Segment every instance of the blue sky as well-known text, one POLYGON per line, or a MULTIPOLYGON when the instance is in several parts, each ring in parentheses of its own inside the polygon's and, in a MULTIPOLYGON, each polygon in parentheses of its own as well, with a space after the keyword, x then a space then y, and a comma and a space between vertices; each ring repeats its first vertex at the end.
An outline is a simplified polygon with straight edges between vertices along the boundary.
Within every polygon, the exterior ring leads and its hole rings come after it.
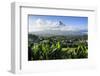
POLYGON ((57 26, 61 26, 56 24, 58 23, 56 22, 62 21, 65 25, 67 27, 61 27, 58 29, 62 28, 61 29, 63 28, 63 30, 68 30, 72 31, 76 29, 77 30, 87 30, 88 24, 88 17, 84 17, 70 16, 50 16, 36 15, 29 15, 28 19, 29 17, 29 30, 30 32, 35 31, 43 30, 47 29, 45 30, 50 29, 55 29, 53 28, 57 29, 59 27, 57 26))

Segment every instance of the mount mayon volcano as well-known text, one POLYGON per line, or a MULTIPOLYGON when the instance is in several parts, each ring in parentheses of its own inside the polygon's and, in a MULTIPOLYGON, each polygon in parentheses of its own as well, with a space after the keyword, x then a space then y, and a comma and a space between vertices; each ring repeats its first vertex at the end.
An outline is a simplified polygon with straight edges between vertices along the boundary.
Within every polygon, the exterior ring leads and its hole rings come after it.
MULTIPOLYGON (((52 36, 59 35, 63 36, 74 35, 87 35, 87 31, 88 33, 87 29, 79 26, 80 27, 76 26, 78 27, 74 26, 70 26, 65 24, 61 21, 58 21, 56 25, 58 26, 55 28, 48 28, 44 30, 37 31, 33 31, 29 32, 29 34, 33 34, 41 36, 52 36)), ((43 26, 42 24, 41 26, 43 26)), ((33 28, 33 30, 34 30, 34 29, 33 28)))

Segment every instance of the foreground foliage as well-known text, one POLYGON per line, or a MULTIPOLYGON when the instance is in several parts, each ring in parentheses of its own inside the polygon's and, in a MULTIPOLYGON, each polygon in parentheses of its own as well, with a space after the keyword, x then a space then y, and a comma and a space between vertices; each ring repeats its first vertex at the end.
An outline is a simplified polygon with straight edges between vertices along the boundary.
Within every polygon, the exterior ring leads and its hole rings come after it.
POLYGON ((31 38, 31 40, 29 40, 28 49, 28 60, 45 60, 60 59, 72 59, 87 58, 88 56, 88 50, 87 43, 84 41, 78 39, 77 41, 76 39, 77 43, 76 44, 74 40, 74 43, 70 42, 69 43, 67 42, 71 40, 66 40, 68 41, 64 43, 64 41, 62 41, 67 39, 63 37, 58 38, 57 36, 57 38, 53 37, 55 38, 49 37, 43 38, 41 39, 37 37, 32 35, 31 38), (36 41, 31 41, 34 40, 36 41), (68 44, 70 43, 71 45, 68 44), (37 39, 34 39, 35 38, 37 39))

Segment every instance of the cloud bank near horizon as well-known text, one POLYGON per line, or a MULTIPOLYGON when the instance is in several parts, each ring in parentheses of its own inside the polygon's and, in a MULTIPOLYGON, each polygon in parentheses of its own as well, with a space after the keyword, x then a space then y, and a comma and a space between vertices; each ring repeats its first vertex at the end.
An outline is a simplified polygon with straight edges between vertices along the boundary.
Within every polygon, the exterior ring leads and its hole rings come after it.
MULTIPOLYGON (((44 31, 50 30, 50 31, 54 30, 53 31, 55 30, 60 31, 78 31, 87 30, 88 27, 87 26, 83 24, 82 26, 82 24, 79 26, 75 24, 75 25, 70 24, 70 25, 66 23, 62 23, 64 22, 60 20, 56 21, 58 20, 55 21, 51 19, 52 20, 48 19, 44 20, 45 19, 38 18, 34 20, 30 19, 29 20, 29 32, 33 32, 44 31)), ((74 23, 73 22, 73 24, 74 24, 74 23)))

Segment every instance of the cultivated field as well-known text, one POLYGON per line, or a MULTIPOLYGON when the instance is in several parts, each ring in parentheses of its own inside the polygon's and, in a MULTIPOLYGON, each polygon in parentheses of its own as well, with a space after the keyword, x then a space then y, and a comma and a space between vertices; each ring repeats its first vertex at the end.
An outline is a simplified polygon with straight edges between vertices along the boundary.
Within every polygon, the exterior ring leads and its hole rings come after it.
POLYGON ((87 35, 71 35, 63 36, 59 35, 53 36, 40 36, 32 34, 29 34, 28 37, 28 59, 29 61, 36 60, 47 60, 62 59, 77 59, 84 58, 88 58, 88 43, 87 39, 88 39, 87 35))

